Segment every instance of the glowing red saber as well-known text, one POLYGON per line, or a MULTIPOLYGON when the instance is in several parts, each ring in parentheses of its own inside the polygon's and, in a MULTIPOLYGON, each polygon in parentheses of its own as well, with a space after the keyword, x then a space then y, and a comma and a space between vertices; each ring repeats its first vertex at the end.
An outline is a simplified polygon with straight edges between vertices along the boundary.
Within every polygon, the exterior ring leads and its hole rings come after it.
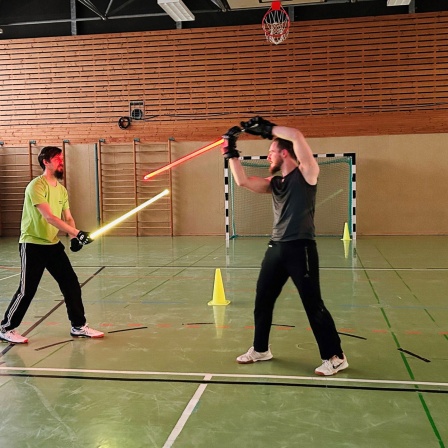
POLYGON ((225 141, 222 138, 208 145, 190 153, 180 158, 175 161, 156 170, 144 176, 143 180, 148 180, 153 177, 159 174, 183 163, 191 159, 212 149, 220 145, 225 141))

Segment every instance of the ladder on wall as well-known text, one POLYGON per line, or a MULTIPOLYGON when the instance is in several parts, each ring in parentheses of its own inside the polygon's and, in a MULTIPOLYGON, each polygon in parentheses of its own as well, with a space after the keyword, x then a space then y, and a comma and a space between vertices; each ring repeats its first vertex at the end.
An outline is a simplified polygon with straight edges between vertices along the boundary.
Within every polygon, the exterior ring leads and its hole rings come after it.
MULTIPOLYGON (((108 223, 155 196, 167 188, 171 191, 171 175, 170 170, 148 181, 143 181, 144 175, 169 163, 170 163, 170 151, 166 144, 143 144, 136 140, 132 145, 114 144, 106 144, 100 140, 98 150, 98 166, 100 217, 101 225, 108 223)), ((173 236, 172 203, 169 194, 124 221, 110 231, 110 235, 131 236, 173 236)))
POLYGON ((42 172, 37 162, 37 151, 33 141, 29 141, 28 147, 14 147, 0 146, 0 236, 16 236, 20 235, 21 219, 25 189, 27 185, 31 180, 42 172))

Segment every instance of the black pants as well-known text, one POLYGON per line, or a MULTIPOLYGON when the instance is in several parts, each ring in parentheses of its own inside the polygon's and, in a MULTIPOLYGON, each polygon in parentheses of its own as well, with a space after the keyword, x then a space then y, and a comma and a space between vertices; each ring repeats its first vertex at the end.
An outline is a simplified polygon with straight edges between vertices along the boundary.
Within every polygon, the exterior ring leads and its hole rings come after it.
POLYGON ((260 353, 268 350, 269 337, 273 315, 274 305, 286 281, 290 276, 299 293, 311 327, 317 342, 322 359, 329 359, 335 355, 342 357, 341 341, 337 332, 333 318, 325 306, 321 297, 319 274, 319 263, 316 242, 312 240, 294 240, 296 241, 278 243, 270 242, 263 261, 257 284, 254 314, 255 324, 254 349, 260 353))
POLYGON ((72 267, 68 257, 65 252, 63 244, 60 242, 54 245, 42 245, 27 243, 19 243, 19 249, 21 264, 21 271, 20 284, 7 309, 1 324, 2 331, 7 331, 18 327, 22 321, 29 306, 36 293, 39 283, 46 268, 57 282, 65 300, 68 316, 72 326, 83 326, 86 322, 81 295, 81 290, 78 278, 72 267))

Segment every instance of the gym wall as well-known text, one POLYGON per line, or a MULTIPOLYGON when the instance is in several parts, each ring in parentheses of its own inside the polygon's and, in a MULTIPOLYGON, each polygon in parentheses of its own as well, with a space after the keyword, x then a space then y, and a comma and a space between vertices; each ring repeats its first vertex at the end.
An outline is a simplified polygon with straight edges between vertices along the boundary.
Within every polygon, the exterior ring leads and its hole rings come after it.
MULTIPOLYGON (((220 137, 226 129, 257 113, 278 123, 301 128, 315 152, 356 152, 358 156, 358 235, 417 234, 448 234, 448 221, 441 197, 447 186, 443 173, 448 167, 446 151, 448 144, 448 12, 396 16, 293 23, 288 39, 279 46, 270 45, 256 26, 51 38, 10 40, 0 40, 0 54, 2 91, 0 95, 0 140, 5 148, 27 147, 31 139, 37 147, 69 141, 70 152, 67 156, 69 190, 74 214, 79 226, 90 227, 96 214, 93 145, 101 139, 106 144, 131 144, 136 138, 143 144, 165 144, 172 138, 171 155, 176 158, 220 137), (118 128, 118 118, 130 114, 131 101, 144 101, 142 120, 133 120, 127 129, 118 128)), ((173 170, 173 235, 203 235, 224 234, 224 212, 222 159, 217 149, 173 170)), ((240 150, 253 155, 266 153, 269 141, 241 140, 240 150)), ((0 205, 3 236, 8 218, 10 197, 3 196, 0 205)))

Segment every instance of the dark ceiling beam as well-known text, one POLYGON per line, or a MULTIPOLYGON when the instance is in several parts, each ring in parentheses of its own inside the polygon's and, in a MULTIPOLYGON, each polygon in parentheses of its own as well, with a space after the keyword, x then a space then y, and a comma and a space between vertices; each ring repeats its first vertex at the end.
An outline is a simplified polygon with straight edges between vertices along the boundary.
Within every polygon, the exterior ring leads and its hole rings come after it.
MULTIPOLYGON (((126 7, 130 4, 134 2, 136 0, 128 0, 128 1, 114 9, 111 13, 111 15, 115 14, 126 7)), ((107 14, 106 15, 107 17, 107 14)))
POLYGON ((96 7, 90 0, 78 0, 78 1, 96 14, 103 20, 107 20, 107 16, 106 18, 96 7))
POLYGON ((110 9, 112 6, 114 0, 110 0, 106 10, 105 15, 107 18, 110 9))
MULTIPOLYGON (((78 18, 78 17, 74 20, 77 22, 85 22, 101 20, 112 20, 133 19, 146 18, 163 17, 167 17, 165 12, 160 13, 135 14, 116 16, 110 16, 104 19, 102 17, 78 18)), ((50 24, 63 23, 67 23, 72 22, 72 18, 68 19, 64 19, 44 20, 22 22, 0 23, 0 27, 15 26, 37 25, 50 24)), ((216 13, 216 10, 202 10, 198 11, 192 11, 196 14, 205 14, 216 13)))
POLYGON ((70 0, 70 4, 71 24, 71 35, 73 36, 77 35, 77 31, 76 12, 76 0, 70 0))
MULTIPOLYGON (((24 22, 18 22, 8 23, 0 25, 4 27, 9 26, 16 26, 37 25, 50 24, 63 23, 67 23, 72 21, 72 19, 56 19, 54 20, 44 20, 24 22)), ((151 14, 147 14, 125 15, 121 16, 109 17, 108 20, 114 20, 138 18, 158 17, 162 17, 167 15, 164 13, 155 13, 151 14)), ((89 18, 76 18, 75 21, 78 22, 85 22, 103 20, 99 17, 91 17, 89 18)))
POLYGON ((229 10, 230 9, 227 3, 228 2, 225 2, 226 4, 221 0, 209 0, 213 3, 220 8, 222 12, 225 12, 229 10))

